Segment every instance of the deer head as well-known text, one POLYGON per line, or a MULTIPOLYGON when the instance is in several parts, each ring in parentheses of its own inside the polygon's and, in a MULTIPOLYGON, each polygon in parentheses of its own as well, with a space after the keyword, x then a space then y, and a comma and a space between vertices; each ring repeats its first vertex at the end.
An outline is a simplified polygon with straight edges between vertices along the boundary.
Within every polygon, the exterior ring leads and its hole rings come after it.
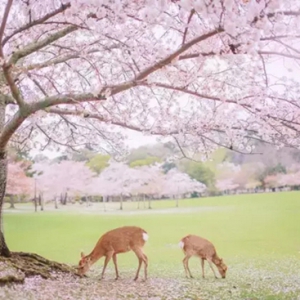
POLYGON ((216 265, 220 274, 222 278, 226 278, 226 273, 228 268, 227 267, 221 258, 217 264, 216 262, 216 265))
POLYGON ((85 274, 90 268, 91 264, 91 258, 88 254, 86 257, 82 251, 81 253, 81 258, 79 262, 78 271, 79 275, 81 275, 81 276, 85 274))

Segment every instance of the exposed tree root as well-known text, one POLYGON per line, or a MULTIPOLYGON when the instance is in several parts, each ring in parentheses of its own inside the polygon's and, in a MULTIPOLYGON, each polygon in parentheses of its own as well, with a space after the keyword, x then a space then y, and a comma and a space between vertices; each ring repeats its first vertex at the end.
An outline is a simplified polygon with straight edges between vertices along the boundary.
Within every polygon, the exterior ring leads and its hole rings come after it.
POLYGON ((22 283, 26 277, 35 276, 40 276, 43 278, 48 279, 55 278, 55 273, 66 273, 70 274, 74 276, 78 276, 76 269, 64 264, 48 260, 36 254, 30 253, 16 252, 12 252, 12 256, 8 258, 4 257, 0 257, 0 284, 5 284, 14 282, 17 283, 22 283))

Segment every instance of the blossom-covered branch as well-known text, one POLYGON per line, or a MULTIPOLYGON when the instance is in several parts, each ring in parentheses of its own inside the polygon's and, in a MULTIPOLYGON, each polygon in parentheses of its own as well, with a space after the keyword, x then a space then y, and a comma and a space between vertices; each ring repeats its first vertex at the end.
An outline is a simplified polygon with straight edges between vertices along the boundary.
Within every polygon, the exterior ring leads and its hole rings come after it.
POLYGON ((58 9, 51 11, 53 12, 48 13, 41 17, 22 26, 3 38, 2 42, 2 46, 3 46, 14 36, 35 26, 43 23, 49 19, 61 13, 67 9, 71 7, 71 4, 69 3, 65 3, 67 4, 61 4, 61 5, 58 9))
POLYGON ((37 42, 33 42, 25 46, 19 50, 15 51, 9 60, 8 63, 10 65, 16 64, 18 60, 27 56, 35 52, 56 41, 77 30, 78 28, 77 26, 73 25, 71 25, 48 36, 48 37, 37 42))

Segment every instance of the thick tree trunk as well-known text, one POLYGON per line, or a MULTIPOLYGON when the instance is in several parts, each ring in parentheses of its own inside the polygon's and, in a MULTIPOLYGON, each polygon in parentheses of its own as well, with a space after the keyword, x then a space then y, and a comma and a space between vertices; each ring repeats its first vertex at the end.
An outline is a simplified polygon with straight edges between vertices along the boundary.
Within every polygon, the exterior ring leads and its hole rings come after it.
MULTIPOLYGON (((6 148, 1 146, 0 151, 0 256, 4 256, 9 257, 11 254, 6 244, 3 229, 2 209, 3 207, 4 197, 6 189, 7 175, 7 155, 6 148)), ((5 104, 5 100, 2 93, 1 95, 0 93, 0 136, 2 132, 5 124, 5 110, 6 108, 5 104)))
MULTIPOLYGON (((0 256, 10 257, 11 254, 6 243, 3 231, 3 226, 2 211, 5 192, 6 188, 7 172, 7 160, 6 151, 4 150, 5 151, 0 151, 0 256)), ((0 112, 0 120, 1 118, 1 111, 0 112)), ((1 125, 1 119, 0 121, 0 127, 1 125)), ((0 129, 2 129, 1 126, 0 129)), ((0 109, 1 110, 1 106, 0 109)))

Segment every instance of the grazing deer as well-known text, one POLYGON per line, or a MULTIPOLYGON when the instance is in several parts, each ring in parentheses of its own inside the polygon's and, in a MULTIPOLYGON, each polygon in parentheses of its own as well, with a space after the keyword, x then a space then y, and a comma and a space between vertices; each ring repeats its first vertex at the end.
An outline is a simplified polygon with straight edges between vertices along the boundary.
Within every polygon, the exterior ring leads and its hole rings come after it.
POLYGON ((138 268, 134 280, 137 280, 138 278, 142 262, 144 262, 144 271, 145 281, 147 278, 147 272, 148 260, 147 256, 143 252, 143 247, 145 243, 148 239, 148 235, 146 231, 141 228, 133 226, 126 226, 114 229, 102 235, 91 253, 85 256, 81 251, 81 259, 79 262, 78 271, 79 275, 84 275, 90 268, 94 263, 104 256, 105 258, 104 264, 101 276, 101 280, 104 276, 104 273, 108 263, 112 257, 115 268, 116 276, 116 281, 119 277, 119 274, 117 264, 117 254, 127 252, 131 250, 135 253, 138 258, 139 262, 138 268))
POLYGON ((189 274, 192 279, 193 277, 189 269, 188 262, 191 256, 197 256, 201 259, 202 273, 202 277, 205 278, 204 273, 204 261, 207 260, 214 274, 215 278, 217 278, 216 274, 213 268, 212 263, 216 265, 220 274, 222 278, 226 277, 227 266, 224 264, 222 259, 218 257, 214 246, 212 243, 205 239, 195 235, 189 235, 181 239, 179 245, 183 250, 185 257, 183 260, 183 263, 187 279, 189 274))

